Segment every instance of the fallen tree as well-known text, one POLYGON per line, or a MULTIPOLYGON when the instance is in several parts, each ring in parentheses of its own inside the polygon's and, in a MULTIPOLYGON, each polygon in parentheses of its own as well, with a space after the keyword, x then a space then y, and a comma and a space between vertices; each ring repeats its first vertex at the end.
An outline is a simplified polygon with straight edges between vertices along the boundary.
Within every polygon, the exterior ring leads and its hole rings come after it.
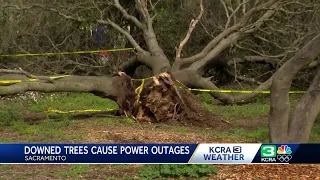
MULTIPOLYGON (((319 36, 312 40, 309 44, 299 51, 301 47, 313 33, 305 34, 298 31, 294 28, 300 24, 301 18, 292 22, 288 27, 295 29, 288 33, 287 27, 281 30, 276 29, 283 24, 279 19, 291 16, 293 14, 308 12, 311 6, 305 4, 301 1, 272 0, 262 1, 236 1, 220 1, 226 12, 226 21, 224 26, 219 27, 219 33, 214 36, 206 43, 201 51, 188 57, 183 57, 182 52, 192 33, 204 13, 204 1, 200 0, 200 14, 191 21, 185 37, 176 49, 175 60, 171 62, 160 46, 153 25, 154 20, 150 12, 150 1, 144 0, 135 0, 134 9, 139 13, 134 15, 129 13, 118 0, 114 0, 110 5, 116 8, 106 13, 94 4, 100 14, 100 19, 92 18, 90 21, 112 27, 124 36, 135 49, 137 54, 136 58, 132 59, 123 65, 123 70, 127 72, 136 69, 138 65, 143 64, 152 70, 154 76, 166 71, 172 75, 171 81, 168 75, 160 75, 146 83, 147 87, 144 88, 140 95, 140 103, 136 103, 135 93, 129 77, 123 74, 118 77, 108 77, 72 76, 52 81, 44 79, 38 82, 27 83, 25 82, 1 88, 0 95, 17 93, 32 90, 47 92, 59 92, 63 91, 80 92, 88 92, 117 101, 124 113, 138 121, 161 122, 190 120, 195 114, 199 115, 203 111, 198 108, 193 109, 188 103, 188 98, 196 99, 191 94, 176 88, 174 78, 189 87, 194 87, 219 90, 213 81, 213 77, 206 77, 206 72, 212 68, 223 52, 228 51, 234 51, 234 48, 243 49, 248 55, 239 58, 227 59, 225 63, 230 66, 245 62, 264 62, 280 68, 276 74, 264 82, 258 82, 259 86, 255 90, 259 91, 268 89, 272 86, 270 116, 269 120, 270 128, 270 142, 306 142, 315 118, 319 112, 319 73, 315 76, 314 81, 307 92, 303 97, 292 115, 290 125, 289 120, 290 105, 288 95, 289 88, 295 74, 308 65, 313 66, 315 57, 319 54, 319 36), (110 18, 109 13, 120 13, 124 19, 132 23, 142 36, 144 43, 139 42, 135 36, 129 31, 125 30, 120 22, 110 18), (282 47, 282 35, 296 39, 287 47, 282 47), (274 49, 269 46, 257 45, 268 43, 279 48, 276 54, 270 52, 266 53, 264 49, 274 49), (276 40, 271 37, 275 33, 281 33, 281 38, 276 40), (257 37, 261 43, 251 40, 252 35, 257 37), (285 16, 273 17, 284 12, 285 16), (292 57, 289 61, 284 63, 288 58, 292 57), (268 37, 261 36, 259 32, 268 37), (290 7, 296 12, 290 11, 290 7), (291 55, 297 52, 296 56, 291 55), (274 22, 271 26, 269 22, 274 22)), ((20 10, 40 9, 57 14, 67 20, 78 22, 87 22, 88 20, 70 13, 72 9, 61 11, 55 7, 51 7, 40 4, 31 3, 28 7, 9 4, 1 5, 2 7, 20 10)), ((225 103, 243 103, 258 94, 231 95, 224 93, 211 93, 212 96, 225 103)), ((236 66, 232 72, 237 80, 236 66)), ((241 79, 247 80, 249 79, 241 77, 241 79)), ((201 120, 200 116, 195 118, 201 120)))
MULTIPOLYGON (((79 118, 95 116, 111 116, 109 115, 119 116, 124 115, 133 119, 137 122, 160 123, 191 125, 205 127, 220 128, 228 124, 218 116, 203 109, 200 99, 178 83, 169 73, 162 73, 147 81, 135 90, 131 78, 121 71, 116 76, 112 77, 103 76, 99 77, 91 76, 70 76, 53 79, 43 76, 38 76, 32 75, 22 70, 10 70, 0 69, 0 72, 24 74, 26 75, 12 75, 0 76, 0 79, 6 78, 6 80, 13 79, 17 80, 17 77, 21 77, 22 82, 0 85, 0 96, 12 95, 30 91, 43 92, 83 92, 92 93, 103 98, 107 98, 116 101, 119 106, 119 112, 111 112, 79 113, 74 113, 69 117, 74 118, 79 118), (38 81, 27 81, 27 76, 35 78, 39 77, 38 81)), ((59 115, 53 113, 48 113, 30 113, 25 115, 25 121, 34 121, 46 118, 59 118, 59 115)))
MULTIPOLYGON (((19 4, 11 3, 1 5, 0 7, 14 9, 17 11, 36 9, 55 14, 67 21, 82 23, 87 23, 91 22, 109 26, 125 37, 131 45, 136 50, 137 56, 124 64, 121 69, 129 75, 136 70, 139 65, 144 65, 152 70, 153 76, 163 72, 170 72, 177 79, 188 86, 200 88, 218 90, 217 85, 212 81, 213 77, 209 77, 205 74, 216 65, 215 64, 223 53, 227 53, 231 51, 240 50, 245 52, 246 56, 238 55, 231 64, 229 59, 223 60, 227 67, 234 70, 228 74, 235 77, 236 80, 242 80, 252 82, 258 82, 250 78, 246 78, 240 75, 237 71, 236 65, 245 62, 263 62, 274 66, 278 66, 300 48, 300 44, 304 41, 309 34, 305 33, 296 32, 296 30, 290 30, 296 37, 294 42, 285 42, 287 47, 283 47, 281 43, 284 35, 278 33, 284 33, 288 31, 287 29, 274 30, 283 24, 277 21, 280 19, 288 23, 292 21, 284 18, 290 18, 295 19, 295 14, 290 11, 296 7, 310 9, 310 4, 299 2, 291 2, 284 0, 276 0, 260 1, 256 0, 234 1, 207 1, 199 0, 198 4, 194 1, 185 1, 193 6, 199 5, 199 12, 190 23, 185 36, 177 46, 174 61, 170 60, 159 43, 154 27, 156 13, 154 9, 156 5, 150 0, 120 1, 114 0, 107 3, 104 1, 84 1, 83 5, 80 4, 69 6, 68 3, 62 5, 54 3, 47 5, 32 2, 19 4), (183 50, 192 36, 192 34, 205 14, 205 5, 220 8, 224 14, 219 14, 222 18, 217 26, 213 27, 217 33, 208 32, 211 38, 207 40, 200 51, 188 57, 183 54, 183 50), (99 13, 89 17, 77 16, 79 9, 86 10, 93 5, 89 12, 99 13), (280 39, 273 39, 273 33, 279 35, 280 39), (278 49, 276 53, 267 51, 274 48, 278 49), (132 30, 125 29, 129 23, 132 30), (253 48, 252 46, 259 47, 259 50, 253 48), (286 16, 281 16, 282 12, 286 16), (109 9, 105 10, 107 6, 109 9)), ((243 103, 258 94, 246 94, 238 95, 222 93, 209 93, 215 98, 225 103, 231 104, 236 103, 243 103)), ((265 90, 270 88, 273 76, 264 82, 259 82, 256 90, 265 90)), ((302 9, 299 13, 310 13, 302 9)), ((297 26, 297 23, 289 26, 297 26)), ((288 28, 285 24, 283 28, 288 28)))

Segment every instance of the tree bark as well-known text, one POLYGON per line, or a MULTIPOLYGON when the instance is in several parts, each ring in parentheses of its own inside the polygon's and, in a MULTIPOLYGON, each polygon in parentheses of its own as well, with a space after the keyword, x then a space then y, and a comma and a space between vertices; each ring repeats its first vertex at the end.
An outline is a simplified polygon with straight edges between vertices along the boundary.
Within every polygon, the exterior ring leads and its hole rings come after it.
POLYGON ((0 86, 0 95, 8 95, 22 93, 27 91, 50 92, 89 92, 87 93, 96 92, 102 92, 104 97, 110 98, 114 100, 115 94, 115 90, 112 89, 112 83, 120 77, 109 77, 103 76, 99 77, 89 76, 70 76, 56 80, 52 83, 47 83, 42 80, 35 82, 25 82, 14 84, 10 86, 0 86))
POLYGON ((289 128, 289 132, 288 139, 290 143, 296 143, 294 142, 304 143, 308 143, 309 137, 315 120, 320 111, 320 68, 318 68, 318 72, 309 88, 308 89, 306 93, 300 100, 294 110, 289 128))
POLYGON ((117 102, 121 109, 125 111, 130 111, 133 107, 135 100, 135 93, 133 85, 129 76, 123 74, 119 74, 119 76, 112 77, 104 76, 70 76, 58 79, 56 79, 52 82, 48 82, 44 80, 41 80, 33 82, 22 82, 14 84, 7 86, 0 86, 0 96, 6 95, 10 95, 22 93, 29 91, 46 92, 83 92, 92 93, 96 95, 104 98, 108 98, 117 102))
MULTIPOLYGON (((282 66, 274 75, 271 90, 270 112, 269 116, 270 140, 273 143, 284 143, 288 142, 288 128, 290 107, 289 94, 290 89, 292 81, 297 73, 302 69, 313 61, 320 53, 320 33, 306 45, 293 57, 282 66)), ((302 139, 295 139, 289 138, 293 141, 299 141, 302 139)), ((300 119, 300 121, 305 121, 305 119, 300 119)), ((306 99, 308 95, 307 96, 302 99, 306 99)))

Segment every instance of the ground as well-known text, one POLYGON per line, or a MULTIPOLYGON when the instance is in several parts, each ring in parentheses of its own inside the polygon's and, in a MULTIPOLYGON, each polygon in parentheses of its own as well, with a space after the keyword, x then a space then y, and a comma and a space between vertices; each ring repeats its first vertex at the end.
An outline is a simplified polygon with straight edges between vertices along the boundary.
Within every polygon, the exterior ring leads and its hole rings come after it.
MULTIPOLYGON (((30 142, 35 143, 39 142, 54 143, 161 143, 213 143, 268 142, 267 116, 269 108, 267 97, 259 97, 249 104, 240 106, 226 106, 218 105, 209 98, 207 94, 199 94, 206 109, 220 115, 226 121, 230 122, 232 127, 222 130, 213 130, 209 128, 189 127, 175 125, 153 124, 136 124, 131 119, 123 118, 95 118, 79 120, 69 120, 67 116, 63 116, 58 120, 43 120, 33 124, 29 124, 20 120, 26 111, 30 113, 45 111, 49 108, 57 108, 61 110, 90 109, 113 109, 117 108, 116 104, 111 101, 99 98, 89 94, 47 94, 36 102, 31 99, 3 100, 0 103, 0 142, 30 142)), ((138 179, 141 165, 0 165, 0 175, 1 179, 138 179)), ((316 165, 212 165, 218 169, 217 174, 213 174, 203 179, 320 179, 320 166, 316 165)), ((320 142, 320 120, 317 120, 309 142, 320 142)), ((297 100, 298 96, 292 96, 293 101, 297 100)))

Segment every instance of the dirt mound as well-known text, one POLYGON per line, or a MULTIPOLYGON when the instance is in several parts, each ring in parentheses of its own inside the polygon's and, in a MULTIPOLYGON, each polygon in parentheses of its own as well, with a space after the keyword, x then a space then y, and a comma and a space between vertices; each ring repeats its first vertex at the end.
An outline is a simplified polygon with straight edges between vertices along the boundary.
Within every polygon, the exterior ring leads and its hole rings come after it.
POLYGON ((190 125, 202 127, 219 128, 227 125, 218 115, 211 113, 207 111, 202 107, 200 99, 189 91, 175 80, 170 74, 166 73, 162 73, 161 75, 155 76, 144 84, 141 92, 139 92, 141 87, 136 89, 136 93, 138 94, 138 98, 139 102, 135 104, 134 110, 132 113, 137 122, 164 123, 190 125))

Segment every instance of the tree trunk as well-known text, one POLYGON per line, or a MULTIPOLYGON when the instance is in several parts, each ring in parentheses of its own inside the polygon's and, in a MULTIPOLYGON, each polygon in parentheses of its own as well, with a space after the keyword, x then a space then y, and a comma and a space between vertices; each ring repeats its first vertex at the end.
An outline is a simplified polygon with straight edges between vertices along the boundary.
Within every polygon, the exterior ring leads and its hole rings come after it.
POLYGON ((308 131, 310 127, 311 122, 313 123, 315 115, 318 111, 318 104, 310 100, 310 93, 312 92, 312 97, 317 98, 316 94, 314 94, 317 89, 316 85, 318 81, 318 77, 315 78, 313 85, 311 85, 308 93, 303 96, 296 109, 296 113, 292 115, 297 116, 299 111, 303 106, 304 102, 311 101, 309 106, 316 109, 305 111, 307 114, 301 116, 303 119, 295 119, 299 117, 293 117, 294 121, 290 128, 294 129, 288 129, 290 106, 289 93, 292 81, 297 73, 302 69, 313 61, 316 57, 320 55, 320 33, 306 45, 293 57, 282 66, 274 75, 271 90, 270 112, 269 117, 269 127, 270 131, 269 134, 271 143, 285 143, 289 142, 288 131, 290 135, 294 134, 296 135, 290 138, 290 142, 299 142, 309 139, 304 137, 298 137, 301 136, 305 136, 308 131), (296 131, 297 128, 301 128, 303 130, 296 131), (299 132, 303 133, 305 134, 295 134, 299 132), (305 121, 310 121, 306 124, 304 124, 305 121), (296 121, 300 121, 300 124, 296 121), (298 125, 304 125, 298 127, 298 125), (305 119, 306 117, 309 119, 305 119))
POLYGON ((17 94, 22 93, 29 91, 46 92, 83 92, 92 93, 96 95, 104 98, 108 98, 117 102, 121 109, 125 111, 130 111, 133 106, 135 99, 135 95, 134 88, 131 81, 130 77, 126 75, 120 74, 120 76, 111 77, 103 76, 72 76, 56 79, 52 82, 46 82, 45 80, 41 80, 33 82, 22 82, 14 84, 7 86, 0 86, 0 96, 17 94))
POLYGON ((289 137, 289 142, 293 143, 297 142, 304 143, 308 143, 309 137, 315 120, 320 111, 320 69, 319 67, 317 74, 314 79, 312 83, 308 89, 306 93, 300 100, 294 110, 289 128, 289 132, 288 139, 289 137))

